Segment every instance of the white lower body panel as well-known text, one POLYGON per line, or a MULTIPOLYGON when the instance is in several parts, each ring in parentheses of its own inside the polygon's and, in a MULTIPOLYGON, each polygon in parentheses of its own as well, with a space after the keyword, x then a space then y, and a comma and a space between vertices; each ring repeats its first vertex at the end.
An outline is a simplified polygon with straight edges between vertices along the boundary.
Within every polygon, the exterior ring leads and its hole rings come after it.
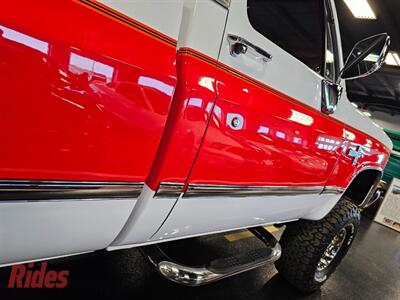
POLYGON ((28 201, 0 202, 0 265, 24 261, 29 261, 49 257, 59 256, 96 250, 105 248, 114 240, 127 220, 135 204, 137 199, 126 199, 64 200, 26 202, 28 201))
POLYGON ((331 194, 309 195, 264 196, 234 197, 207 196, 203 197, 185 198, 180 199, 163 225, 157 233, 153 236, 152 241, 161 241, 185 237, 203 235, 209 233, 222 232, 236 229, 276 223, 281 223, 299 219, 317 220, 323 218, 334 206, 340 198, 341 194, 331 194))
POLYGON ((142 244, 148 242, 155 232, 158 230, 162 223, 168 216, 177 200, 177 198, 170 197, 160 198, 156 198, 156 192, 146 185, 144 185, 143 189, 137 201, 137 203, 125 225, 117 237, 107 250, 111 250, 125 248, 124 245, 131 245, 142 244))

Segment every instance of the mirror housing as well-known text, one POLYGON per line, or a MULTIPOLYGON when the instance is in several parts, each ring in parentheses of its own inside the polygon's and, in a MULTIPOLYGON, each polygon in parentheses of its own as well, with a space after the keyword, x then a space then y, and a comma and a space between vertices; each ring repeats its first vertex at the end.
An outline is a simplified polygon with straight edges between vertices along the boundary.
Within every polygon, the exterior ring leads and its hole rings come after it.
POLYGON ((339 79, 350 80, 365 77, 375 72, 380 69, 384 62, 388 53, 390 42, 390 36, 386 33, 381 33, 362 40, 356 43, 349 55, 344 66, 339 75, 339 79))
POLYGON ((333 83, 327 80, 323 80, 322 85, 322 92, 321 111, 326 114, 328 115, 334 113, 337 107, 337 105, 341 96, 343 89, 341 85, 333 83))

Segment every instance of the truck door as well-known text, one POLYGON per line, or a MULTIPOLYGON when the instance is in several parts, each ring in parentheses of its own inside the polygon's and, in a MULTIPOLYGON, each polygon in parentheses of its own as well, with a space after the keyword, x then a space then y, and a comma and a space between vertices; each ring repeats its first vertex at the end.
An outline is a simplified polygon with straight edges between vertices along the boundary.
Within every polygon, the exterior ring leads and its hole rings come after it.
POLYGON ((217 92, 217 99, 208 129, 188 181, 188 189, 176 206, 162 229, 156 237, 191 235, 301 218, 315 219, 322 218, 325 212, 323 202, 330 208, 339 199, 340 188, 324 186, 338 160, 344 141, 342 124, 321 111, 322 84, 326 80, 333 80, 337 77, 338 57, 334 36, 329 27, 328 8, 323 0, 282 1, 274 0, 233 0, 231 2, 219 58, 217 92))
POLYGON ((0 265, 15 262, 82 252, 105 248, 113 241, 127 220, 150 170, 167 119, 176 82, 176 47, 182 15, 182 1, 177 1, 44 0, 23 2, 5 1, 0 11, 0 210, 0 265))
POLYGON ((216 117, 210 125, 204 144, 190 179, 191 184, 215 184, 251 186, 255 185, 301 187, 320 187, 324 185, 338 158, 342 141, 343 127, 321 111, 321 87, 324 77, 334 78, 334 50, 326 49, 324 1, 305 0, 299 1, 250 0, 246 1, 232 1, 229 12, 222 49, 220 54, 221 70, 219 79, 216 117), (214 175, 209 179, 209 172, 214 175))

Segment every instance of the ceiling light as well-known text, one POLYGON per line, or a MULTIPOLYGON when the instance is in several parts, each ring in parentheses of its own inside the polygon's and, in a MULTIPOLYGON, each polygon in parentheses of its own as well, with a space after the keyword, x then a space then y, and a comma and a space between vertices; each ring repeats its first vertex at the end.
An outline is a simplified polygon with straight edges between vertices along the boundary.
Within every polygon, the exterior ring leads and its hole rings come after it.
POLYGON ((328 50, 326 50, 326 63, 334 63, 334 56, 332 52, 328 50))
POLYGON ((354 16, 355 17, 361 19, 376 19, 376 16, 372 9, 367 1, 368 0, 344 0, 344 1, 354 16))

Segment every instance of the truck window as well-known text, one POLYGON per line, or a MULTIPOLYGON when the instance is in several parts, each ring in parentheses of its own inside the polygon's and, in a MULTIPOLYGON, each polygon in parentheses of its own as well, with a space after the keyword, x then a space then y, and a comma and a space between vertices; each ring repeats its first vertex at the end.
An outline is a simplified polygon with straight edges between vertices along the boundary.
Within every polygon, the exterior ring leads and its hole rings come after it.
POLYGON ((323 0, 248 0, 247 4, 249 21, 256 30, 284 50, 301 61, 319 74, 321 74, 323 70, 325 46, 324 5, 323 0))

